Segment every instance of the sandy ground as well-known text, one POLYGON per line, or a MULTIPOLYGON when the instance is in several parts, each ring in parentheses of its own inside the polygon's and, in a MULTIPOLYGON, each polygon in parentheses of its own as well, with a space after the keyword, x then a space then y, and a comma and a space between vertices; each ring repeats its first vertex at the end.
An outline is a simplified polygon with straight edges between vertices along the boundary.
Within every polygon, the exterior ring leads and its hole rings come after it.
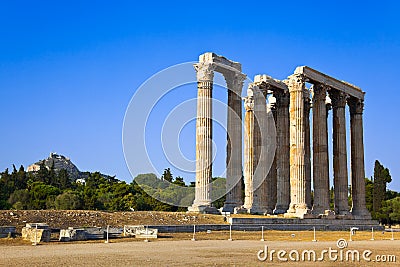
MULTIPOLYGON (((264 249, 267 244, 269 253, 273 250, 297 250, 301 253, 305 249, 316 251, 318 259, 322 250, 330 248, 339 250, 335 241, 320 241, 316 242, 306 241, 273 241, 247 240, 197 240, 197 241, 162 238, 152 242, 135 241, 113 242, 106 244, 100 241, 85 243, 59 243, 54 242, 36 246, 26 245, 0 245, 0 266, 288 266, 297 266, 300 262, 280 262, 275 255, 273 260, 260 261, 257 257, 257 252, 264 249)), ((324 262, 301 262, 301 266, 400 266, 400 240, 373 240, 348 242, 348 247, 342 251, 357 249, 362 254, 364 250, 371 250, 372 254, 369 258, 374 261, 376 255, 395 255, 397 262, 385 263, 361 260, 360 262, 330 261, 327 254, 324 262)))

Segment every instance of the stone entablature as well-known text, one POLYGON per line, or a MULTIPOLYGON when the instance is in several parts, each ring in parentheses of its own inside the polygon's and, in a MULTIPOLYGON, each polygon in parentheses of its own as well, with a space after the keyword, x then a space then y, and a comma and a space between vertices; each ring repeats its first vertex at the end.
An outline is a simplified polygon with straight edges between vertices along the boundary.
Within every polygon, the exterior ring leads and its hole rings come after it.
POLYGON ((309 82, 314 84, 319 83, 323 84, 329 87, 343 92, 358 99, 363 100, 365 93, 360 88, 345 81, 341 81, 337 79, 322 73, 307 66, 300 66, 295 69, 294 74, 302 74, 309 82))

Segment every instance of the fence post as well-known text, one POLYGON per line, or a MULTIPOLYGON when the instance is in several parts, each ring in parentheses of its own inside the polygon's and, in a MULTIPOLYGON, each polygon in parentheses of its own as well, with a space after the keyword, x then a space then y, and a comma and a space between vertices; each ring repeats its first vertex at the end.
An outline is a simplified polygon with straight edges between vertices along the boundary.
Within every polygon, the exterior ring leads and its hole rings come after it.
POLYGON ((105 243, 109 243, 109 225, 107 225, 106 235, 106 239, 105 243))
POLYGON ((316 237, 316 230, 314 226, 313 229, 313 238, 312 242, 317 242, 316 237))
POLYGON ((190 240, 195 241, 196 241, 195 236, 196 228, 194 224, 193 226, 193 238, 190 240))
POLYGON ((261 226, 262 230, 262 237, 260 241, 264 241, 264 226, 261 226))
POLYGON ((373 241, 374 239, 374 230, 372 226, 371 236, 372 235, 371 239, 369 240, 373 241))

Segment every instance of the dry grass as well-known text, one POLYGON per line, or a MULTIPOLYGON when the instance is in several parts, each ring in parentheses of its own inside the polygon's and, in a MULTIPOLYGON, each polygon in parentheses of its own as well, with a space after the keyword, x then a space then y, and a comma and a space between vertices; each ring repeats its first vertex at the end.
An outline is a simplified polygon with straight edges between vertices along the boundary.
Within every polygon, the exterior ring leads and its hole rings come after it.
MULTIPOLYGON (((264 240, 267 241, 311 241, 314 239, 314 235, 313 231, 264 231, 264 240)), ((341 238, 350 239, 350 235, 349 231, 316 231, 316 241, 335 241, 341 238)), ((202 232, 198 232, 194 235, 196 240, 228 240, 230 237, 229 231, 213 231, 210 233, 202 232)), ((260 240, 262 236, 261 231, 232 231, 232 240, 260 240)), ((164 233, 159 235, 161 240, 165 238, 180 240, 187 240, 193 238, 193 233, 164 233)), ((352 235, 352 241, 366 241, 371 240, 372 236, 371 231, 357 231, 356 235, 352 235)), ((390 240, 392 236, 390 232, 374 232, 374 240, 390 240)), ((400 240, 400 232, 394 232, 393 235, 395 240, 400 240)))
MULTIPOLYGON (((314 240, 314 235, 313 231, 273 231, 269 230, 264 232, 264 241, 271 241, 308 242, 314 240)), ((336 241, 341 238, 348 240, 350 240, 350 235, 349 231, 316 231, 316 240, 320 242, 325 241, 336 241)), ((211 231, 210 233, 204 232, 196 232, 195 237, 196 240, 227 240, 231 237, 229 231, 211 231)), ((193 237, 193 233, 160 233, 157 239, 152 239, 151 242, 156 242, 186 240, 191 240, 193 237)), ((259 240, 263 237, 261 231, 232 231, 232 240, 259 240)), ((6 238, 0 239, 0 246, 32 245, 29 241, 25 241, 20 237, 15 238, 6 238)), ((369 231, 357 231, 357 233, 351 237, 353 241, 370 241, 372 237, 372 233, 369 231)), ((392 236, 391 232, 374 232, 374 240, 378 241, 391 240, 392 236)), ((110 239, 110 243, 133 242, 143 242, 143 239, 138 239, 130 237, 123 237, 125 238, 110 239)), ((103 243, 105 240, 91 240, 89 241, 75 241, 71 243, 103 243)), ((53 238, 50 243, 42 243, 42 245, 51 245, 64 244, 53 238)), ((400 232, 394 232, 393 236, 395 240, 400 240, 400 232)))

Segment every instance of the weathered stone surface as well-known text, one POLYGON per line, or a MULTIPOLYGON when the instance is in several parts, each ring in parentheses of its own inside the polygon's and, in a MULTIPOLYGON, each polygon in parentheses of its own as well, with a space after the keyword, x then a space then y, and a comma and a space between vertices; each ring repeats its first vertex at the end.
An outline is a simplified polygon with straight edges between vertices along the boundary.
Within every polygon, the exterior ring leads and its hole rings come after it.
POLYGON ((14 226, 0 226, 0 238, 13 237, 15 236, 16 232, 16 227, 14 226))
MULTIPOLYGON (((95 240, 106 239, 107 237, 107 228, 96 227, 86 228, 76 228, 70 227, 67 229, 61 229, 60 232, 59 240, 62 241, 74 241, 91 240, 95 240)), ((108 236, 109 238, 113 238, 120 237, 123 232, 122 229, 113 227, 109 227, 108 230, 108 236)))
POLYGON ((351 213, 355 218, 366 219, 370 219, 371 215, 366 208, 365 191, 365 183, 364 179, 365 175, 364 158, 363 128, 363 112, 364 104, 362 100, 354 98, 349 98, 348 102, 350 108, 350 112, 351 154, 351 170, 352 192, 352 199, 353 203, 351 213))
POLYGON ((286 216, 290 217, 294 216, 302 218, 309 212, 306 201, 306 174, 305 157, 306 153, 305 148, 305 131, 304 108, 305 82, 303 75, 293 75, 289 76, 288 85, 290 96, 290 178, 291 200, 286 216))
POLYGON ((28 223, 25 225, 27 226, 22 228, 22 232, 21 232, 23 240, 28 240, 34 243, 45 242, 50 242, 51 235, 51 231, 48 225, 43 223, 28 223))
POLYGON ((152 228, 146 227, 143 225, 135 225, 129 226, 131 225, 126 225, 125 227, 124 225, 124 230, 123 235, 126 236, 133 236, 137 238, 157 238, 158 236, 158 229, 154 228, 154 225, 152 228))
POLYGON ((281 90, 275 90, 274 94, 276 101, 276 132, 277 138, 276 159, 277 181, 277 186, 276 193, 277 199, 274 214, 283 214, 288 210, 290 201, 290 177, 289 173, 290 165, 290 157, 289 146, 290 142, 289 137, 289 93, 281 90))
POLYGON ((321 84, 314 84, 313 89, 314 94, 313 101, 313 174, 314 196, 314 204, 312 210, 312 214, 324 214, 326 210, 330 210, 329 185, 329 166, 328 145, 327 112, 326 103, 327 87, 321 84))
POLYGON ((197 109, 196 132, 196 178, 195 199, 193 205, 189 207, 189 211, 196 212, 201 212, 207 207, 211 206, 211 200, 210 196, 211 192, 212 172, 212 94, 214 70, 215 66, 210 63, 204 64, 204 63, 194 64, 197 72, 198 86, 197 109))
POLYGON ((243 175, 242 168, 242 112, 241 93, 245 76, 245 75, 232 72, 225 72, 224 76, 227 84, 228 90, 227 128, 227 143, 226 166, 226 189, 227 187, 226 200, 222 212, 233 212, 235 207, 239 207, 243 205, 242 194, 242 184, 240 181, 243 175))
POLYGON ((333 162, 334 178, 335 210, 335 214, 345 215, 349 215, 348 196, 348 179, 346 137, 346 124, 345 111, 346 101, 348 96, 344 93, 333 89, 328 92, 332 101, 333 113, 333 162))
POLYGON ((241 63, 234 62, 213 53, 205 53, 199 56, 199 63, 194 65, 197 73, 198 88, 197 109, 196 134, 196 180, 195 199, 192 206, 188 208, 188 211, 202 213, 215 213, 219 212, 211 206, 212 158, 212 95, 214 71, 222 73, 226 79, 228 90, 228 95, 227 156, 226 164, 227 168, 227 190, 226 201, 222 211, 227 212, 233 212, 235 207, 242 205, 241 192, 242 167, 242 158, 241 139, 242 141, 241 120, 242 112, 240 95, 244 80, 246 76, 241 73, 241 63))
POLYGON ((267 117, 266 99, 258 87, 253 85, 252 87, 252 91, 254 102, 254 116, 253 139, 254 137, 253 146, 254 153, 253 166, 253 200, 252 207, 248 211, 249 213, 256 214, 261 214, 268 213, 268 202, 271 201, 268 195, 268 185, 269 181, 267 179, 268 170, 266 165, 267 159, 267 141, 263 132, 267 127, 266 123, 267 117))
POLYGON ((308 81, 312 83, 321 83, 326 85, 334 89, 342 92, 348 95, 354 96, 355 98, 363 100, 364 98, 364 92, 360 88, 349 83, 344 81, 339 80, 322 73, 307 66, 300 66, 295 69, 295 74, 300 74, 307 78, 308 81))
POLYGON ((305 157, 304 161, 305 171, 305 178, 306 182, 305 189, 305 195, 307 207, 310 209, 312 205, 311 204, 311 161, 310 138, 310 111, 311 107, 310 98, 310 93, 308 89, 306 89, 304 93, 304 123, 305 139, 304 143, 305 149, 305 157))
MULTIPOLYGON (((358 227, 363 230, 370 230, 372 226, 376 230, 384 230, 384 227, 379 225, 377 221, 373 220, 347 219, 330 219, 326 218, 320 219, 306 219, 294 218, 290 219, 280 218, 236 218, 232 217, 227 220, 235 230, 234 226, 242 227, 242 229, 248 226, 263 226, 269 229, 280 230, 312 230, 314 226, 318 230, 343 230, 347 231, 351 227, 358 227)), ((250 230, 250 227, 246 228, 250 230)))
POLYGON ((254 109, 254 103, 253 96, 248 96, 244 98, 244 106, 246 111, 245 116, 245 121, 244 126, 245 124, 244 137, 244 176, 245 196, 243 208, 248 210, 252 207, 253 203, 253 186, 254 164, 254 113, 253 115, 254 109))

